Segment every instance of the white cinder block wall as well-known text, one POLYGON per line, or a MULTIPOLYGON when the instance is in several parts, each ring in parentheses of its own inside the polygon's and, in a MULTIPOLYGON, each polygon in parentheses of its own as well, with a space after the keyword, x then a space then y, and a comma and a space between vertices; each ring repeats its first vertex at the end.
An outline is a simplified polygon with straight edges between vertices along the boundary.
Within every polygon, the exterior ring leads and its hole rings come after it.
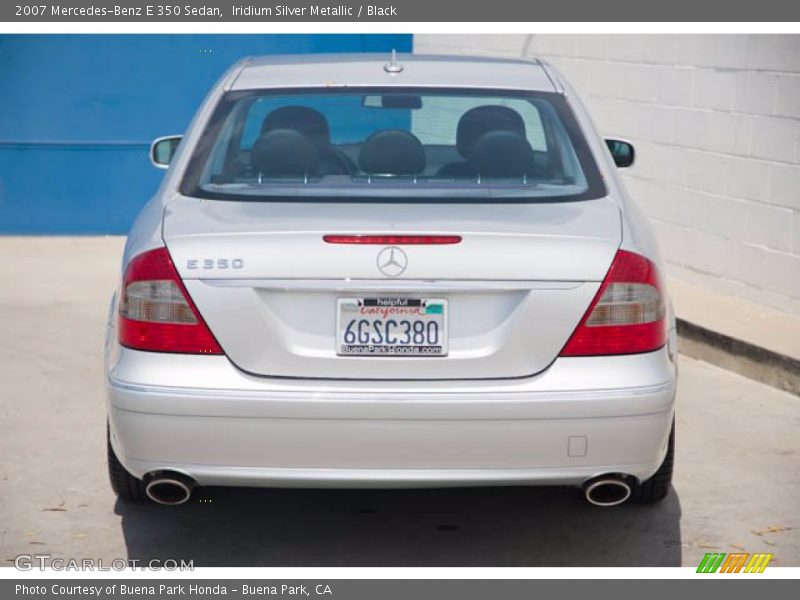
POLYGON ((555 64, 579 92, 603 135, 629 138, 637 148, 637 163, 623 174, 629 190, 652 221, 671 275, 800 315, 800 35, 416 35, 414 52, 539 57, 555 64))

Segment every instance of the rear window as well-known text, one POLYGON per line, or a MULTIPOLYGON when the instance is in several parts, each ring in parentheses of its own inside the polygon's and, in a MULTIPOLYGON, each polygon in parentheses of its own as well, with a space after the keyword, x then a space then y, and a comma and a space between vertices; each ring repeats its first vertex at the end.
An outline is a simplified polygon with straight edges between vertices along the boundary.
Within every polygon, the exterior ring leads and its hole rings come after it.
POLYGON ((411 201, 499 201, 558 201, 600 197, 605 193, 597 168, 563 95, 544 93, 484 93, 461 90, 417 90, 393 88, 352 91, 309 90, 232 92, 223 97, 196 147, 181 187, 182 194, 204 198, 261 201, 312 200, 351 201, 394 200, 411 201))

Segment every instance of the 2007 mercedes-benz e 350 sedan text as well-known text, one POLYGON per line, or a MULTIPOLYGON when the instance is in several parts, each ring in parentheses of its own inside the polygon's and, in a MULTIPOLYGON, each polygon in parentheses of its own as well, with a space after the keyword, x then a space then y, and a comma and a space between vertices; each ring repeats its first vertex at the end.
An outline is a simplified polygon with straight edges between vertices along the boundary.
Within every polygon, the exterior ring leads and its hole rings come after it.
POLYGON ((139 214, 126 243, 120 287, 112 302, 106 344, 109 468, 113 487, 121 498, 175 504, 187 501, 195 485, 287 487, 394 487, 484 485, 576 485, 594 505, 660 501, 668 492, 672 475, 676 344, 674 320, 652 234, 623 189, 615 170, 633 163, 633 147, 622 140, 601 140, 573 90, 553 68, 542 62, 416 56, 330 56, 249 58, 233 66, 210 92, 184 137, 158 138, 150 150, 154 164, 169 167, 159 191, 139 214))

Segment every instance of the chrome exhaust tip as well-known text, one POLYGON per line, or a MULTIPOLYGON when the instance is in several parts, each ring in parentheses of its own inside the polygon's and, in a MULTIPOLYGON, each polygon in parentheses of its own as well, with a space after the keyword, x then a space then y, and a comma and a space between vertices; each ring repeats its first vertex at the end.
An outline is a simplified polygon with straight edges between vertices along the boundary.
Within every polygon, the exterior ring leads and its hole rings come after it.
POLYGON ((621 504, 628 500, 631 495, 632 490, 631 486, 623 477, 617 476, 603 476, 590 480, 584 484, 584 492, 586 500, 591 504, 602 507, 609 507, 621 504))
POLYGON ((158 472, 153 474, 147 478, 147 482, 145 488, 146 495, 153 501, 159 504, 173 506, 180 505, 186 503, 189 499, 195 486, 195 482, 187 476, 177 473, 158 472))

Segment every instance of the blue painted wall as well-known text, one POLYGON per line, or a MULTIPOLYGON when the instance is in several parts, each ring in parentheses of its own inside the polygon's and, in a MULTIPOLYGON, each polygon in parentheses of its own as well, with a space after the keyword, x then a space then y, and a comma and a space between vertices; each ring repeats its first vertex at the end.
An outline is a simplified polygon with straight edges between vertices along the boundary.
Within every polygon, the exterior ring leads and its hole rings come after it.
POLYGON ((124 234, 141 206, 151 197, 164 173, 149 164, 148 153, 149 141, 160 135, 183 132, 207 90, 228 66, 243 56, 281 53, 411 51, 412 35, 0 35, 0 234, 124 234))

